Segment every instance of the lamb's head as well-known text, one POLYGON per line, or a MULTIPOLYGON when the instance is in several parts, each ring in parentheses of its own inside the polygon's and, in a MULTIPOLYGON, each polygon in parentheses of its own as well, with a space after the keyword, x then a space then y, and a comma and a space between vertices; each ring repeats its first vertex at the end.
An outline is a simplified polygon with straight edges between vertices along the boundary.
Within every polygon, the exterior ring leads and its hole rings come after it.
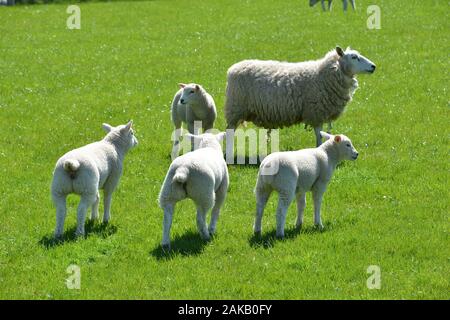
POLYGON ((188 84, 186 84, 180 83, 179 86, 182 90, 182 94, 180 98, 179 103, 183 105, 189 105, 196 104, 200 101, 202 97, 203 89, 200 85, 194 83, 188 84))
POLYGON ((222 152, 222 142, 226 134, 225 132, 221 132, 217 134, 209 133, 207 133, 209 132, 198 135, 196 135, 188 133, 184 136, 191 139, 193 139, 195 145, 195 149, 207 148, 207 147, 216 149, 222 152))
POLYGON ((133 122, 131 119, 127 124, 114 127, 106 123, 103 124, 103 128, 107 133, 106 139, 112 142, 116 142, 127 151, 137 145, 138 141, 134 134, 132 126, 133 122))
POLYGON ((371 61, 367 58, 362 55, 357 51, 352 49, 349 46, 344 52, 340 46, 336 47, 336 51, 339 57, 339 62, 343 69, 343 70, 347 75, 352 76, 356 74, 368 73, 372 73, 376 70, 376 65, 371 61))
POLYGON ((329 146, 333 148, 333 149, 337 151, 338 161, 346 160, 356 160, 359 154, 353 145, 350 139, 346 136, 341 134, 339 135, 332 135, 321 131, 321 136, 328 141, 324 146, 325 148, 329 146))

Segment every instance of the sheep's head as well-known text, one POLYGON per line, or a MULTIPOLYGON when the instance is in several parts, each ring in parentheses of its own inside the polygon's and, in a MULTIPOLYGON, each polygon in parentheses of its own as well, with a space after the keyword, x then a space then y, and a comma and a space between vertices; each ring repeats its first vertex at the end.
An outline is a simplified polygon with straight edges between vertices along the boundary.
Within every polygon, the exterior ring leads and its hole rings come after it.
POLYGON ((108 133, 107 137, 109 136, 113 140, 118 140, 126 149, 126 150, 130 149, 138 144, 138 141, 134 134, 132 126, 133 122, 131 119, 127 124, 114 127, 106 123, 103 123, 103 129, 108 133))
POLYGON ((331 144, 337 150, 338 156, 338 161, 345 160, 356 160, 359 154, 353 145, 350 139, 346 136, 341 134, 339 135, 332 135, 325 132, 321 131, 321 136, 326 140, 331 141, 327 144, 331 144))
POLYGON ((194 104, 199 101, 201 97, 200 96, 202 89, 203 88, 199 85, 194 83, 188 84, 186 84, 180 83, 179 86, 182 90, 182 94, 180 98, 179 103, 183 105, 192 104, 194 104))
POLYGON ((352 76, 356 74, 367 73, 373 73, 376 67, 374 63, 367 58, 362 55, 357 51, 353 50, 349 47, 344 52, 341 47, 337 46, 336 51, 339 57, 339 62, 342 67, 344 71, 347 75, 352 76))
POLYGON ((225 132, 221 132, 217 134, 209 133, 207 133, 209 132, 198 135, 196 135, 188 133, 184 136, 191 139, 192 139, 194 143, 196 149, 206 148, 209 147, 217 149, 221 151, 222 149, 222 142, 226 134, 225 132))

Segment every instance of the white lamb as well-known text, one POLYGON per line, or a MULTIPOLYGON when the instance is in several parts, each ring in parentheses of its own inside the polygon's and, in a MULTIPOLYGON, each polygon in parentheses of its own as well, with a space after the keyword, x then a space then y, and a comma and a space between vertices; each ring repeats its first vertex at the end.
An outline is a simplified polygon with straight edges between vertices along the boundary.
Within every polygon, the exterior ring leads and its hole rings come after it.
POLYGON ((204 133, 207 130, 212 129, 217 115, 215 104, 211 95, 207 93, 205 89, 201 86, 193 83, 189 84, 179 83, 180 89, 175 95, 172 102, 171 112, 172 116, 172 121, 175 127, 175 133, 174 142, 172 150, 172 159, 178 157, 182 123, 186 123, 190 134, 199 134, 194 129, 200 129, 195 127, 195 122, 200 121, 204 133))
POLYGON ((189 197, 195 202, 197 210, 197 224, 198 230, 202 238, 208 240, 214 234, 221 207, 223 204, 227 193, 229 181, 228 171, 226 163, 223 158, 221 143, 226 133, 220 133, 216 135, 210 133, 206 133, 201 135, 187 135, 190 137, 198 140, 199 149, 185 154, 175 159, 170 166, 162 186, 159 197, 159 202, 160 206, 164 211, 163 234, 162 247, 167 251, 170 247, 170 231, 174 209, 177 202, 189 197), (209 230, 206 224, 206 214, 212 208, 209 230))
POLYGON ((227 160, 233 156, 233 131, 241 122, 250 121, 256 125, 268 129, 280 128, 293 125, 302 122, 313 127, 315 132, 317 146, 321 144, 320 132, 324 123, 329 123, 339 117, 347 104, 351 99, 358 85, 355 75, 362 73, 373 73, 376 67, 372 62, 357 52, 349 48, 344 52, 340 47, 336 47, 319 60, 293 63, 275 61, 245 60, 237 63, 229 68, 226 93, 225 114, 227 122, 227 160))
POLYGON ((316 148, 305 149, 296 151, 272 153, 263 160, 260 166, 255 192, 257 205, 254 232, 260 236, 263 212, 270 195, 274 190, 278 192, 279 196, 276 214, 277 227, 276 232, 277 237, 283 238, 287 209, 295 196, 297 200, 297 228, 301 228, 303 221, 303 214, 306 204, 306 192, 312 191, 314 203, 314 224, 323 229, 320 213, 322 198, 327 186, 338 163, 344 160, 356 160, 358 153, 349 138, 343 135, 334 136, 321 131, 321 136, 328 140, 316 148))
MULTIPOLYGON (((323 11, 326 11, 325 2, 325 0, 314 0, 310 0, 310 5, 311 7, 318 3, 320 1, 321 1, 321 3, 323 11)), ((348 4, 348 0, 343 0, 343 10, 346 11, 347 11, 348 4)), ((328 10, 331 11, 332 7, 332 1, 334 0, 327 0, 328 2, 328 10)), ((354 11, 355 9, 355 0, 349 0, 353 9, 354 11)))
POLYGON ((132 128, 132 120, 128 124, 113 127, 108 124, 103 124, 103 128, 107 133, 104 139, 71 151, 62 156, 57 162, 53 175, 51 190, 52 199, 56 207, 56 219, 55 238, 60 238, 63 233, 66 210, 66 196, 71 193, 79 194, 81 197, 77 212, 77 223, 76 236, 83 236, 85 232, 85 220, 87 211, 91 206, 91 220, 98 218, 98 207, 100 198, 99 189, 104 189, 104 211, 103 222, 107 224, 111 216, 110 211, 112 195, 121 177, 124 157, 128 150, 138 144, 132 128))

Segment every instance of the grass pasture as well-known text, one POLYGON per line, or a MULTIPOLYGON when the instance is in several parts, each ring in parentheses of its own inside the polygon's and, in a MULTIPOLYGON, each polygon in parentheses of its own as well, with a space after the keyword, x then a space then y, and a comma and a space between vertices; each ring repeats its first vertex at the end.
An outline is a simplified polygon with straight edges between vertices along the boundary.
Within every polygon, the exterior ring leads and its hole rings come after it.
MULTIPOLYGON (((449 96, 448 92, 450 39, 447 1, 357 1, 357 11, 344 14, 337 0, 331 13, 323 13, 319 7, 309 8, 307 1, 236 0, 150 1, 81 3, 81 30, 66 29, 67 4, 0 7, 0 299, 345 299, 450 299, 449 202, 449 96), (274 239, 276 198, 272 196, 265 213, 262 240, 251 238, 255 204, 253 192, 258 167, 247 165, 230 165, 230 190, 219 220, 217 236, 209 243, 202 242, 196 232, 194 206, 189 200, 178 204, 172 229, 173 251, 169 256, 161 252, 162 213, 157 204, 157 196, 170 161, 171 140, 170 103, 179 82, 199 82, 214 96, 218 110, 217 128, 226 129, 223 111, 227 68, 236 62, 248 58, 300 61, 319 58, 337 44, 352 46, 377 64, 375 74, 358 76, 360 88, 333 130, 348 135, 360 153, 359 160, 339 166, 325 195, 322 211, 325 230, 320 233, 313 228, 311 198, 308 194, 304 228, 300 234, 294 233, 295 204, 290 207, 287 219, 288 235, 282 242, 274 239), (56 219, 49 191, 53 167, 57 159, 68 150, 103 138, 102 121, 115 125, 134 120, 139 146, 128 154, 121 182, 113 197, 111 224, 105 227, 98 223, 88 225, 87 239, 75 240, 72 236, 76 222, 77 196, 69 196, 66 241, 61 245, 50 240, 56 219), (81 290, 68 290, 65 285, 66 269, 71 263, 81 267, 81 290), (381 8, 381 30, 368 30, 366 7, 374 2, 381 8), (366 284, 370 264, 381 267, 381 289, 369 290, 366 284)), ((290 150, 314 146, 313 134, 304 130, 302 125, 280 130, 280 150, 290 150)))

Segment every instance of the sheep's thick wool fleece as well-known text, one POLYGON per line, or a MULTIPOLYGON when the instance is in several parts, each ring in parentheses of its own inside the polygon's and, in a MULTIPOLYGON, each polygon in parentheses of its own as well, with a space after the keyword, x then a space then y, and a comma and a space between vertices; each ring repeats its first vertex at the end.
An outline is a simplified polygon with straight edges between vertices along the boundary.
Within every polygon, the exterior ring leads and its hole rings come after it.
POLYGON ((351 100, 352 96, 358 85, 356 78, 346 75, 345 66, 338 62, 339 57, 334 49, 320 60, 295 63, 273 61, 245 60, 234 65, 228 70, 227 101, 225 107, 227 122, 232 124, 242 120, 250 121, 259 126, 273 129, 291 125, 301 122, 313 126, 317 126, 336 119, 343 111, 347 103, 351 100))

